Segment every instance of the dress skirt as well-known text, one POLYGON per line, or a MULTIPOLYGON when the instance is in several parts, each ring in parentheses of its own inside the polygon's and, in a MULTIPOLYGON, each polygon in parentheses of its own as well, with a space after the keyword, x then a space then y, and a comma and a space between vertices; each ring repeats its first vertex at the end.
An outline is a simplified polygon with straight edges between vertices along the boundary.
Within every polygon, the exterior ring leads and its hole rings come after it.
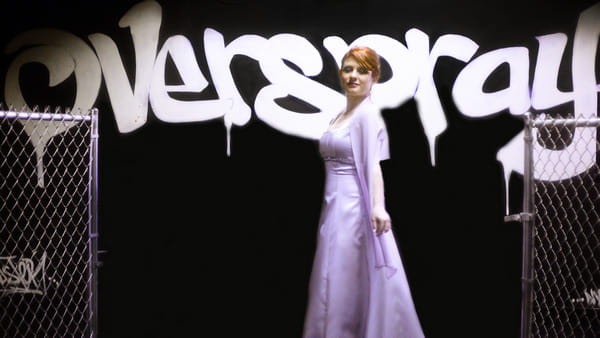
POLYGON ((320 151, 324 159, 326 175, 324 196, 317 238, 317 245, 310 282, 308 305, 304 326, 304 338, 421 338, 423 334, 414 306, 406 277, 393 235, 390 231, 381 235, 381 240, 389 241, 389 247, 393 248, 390 258, 397 271, 390 276, 386 274, 384 269, 375 268, 371 243, 374 235, 369 227, 368 217, 360 189, 359 179, 350 147, 347 129, 326 132, 320 142, 320 151))
POLYGON ((304 336, 308 338, 329 337, 364 337, 360 333, 364 332, 367 317, 369 280, 367 268, 365 214, 359 188, 356 170, 349 165, 335 161, 326 161, 325 165, 327 170, 324 198, 318 235, 317 247, 309 289, 310 294, 304 336))

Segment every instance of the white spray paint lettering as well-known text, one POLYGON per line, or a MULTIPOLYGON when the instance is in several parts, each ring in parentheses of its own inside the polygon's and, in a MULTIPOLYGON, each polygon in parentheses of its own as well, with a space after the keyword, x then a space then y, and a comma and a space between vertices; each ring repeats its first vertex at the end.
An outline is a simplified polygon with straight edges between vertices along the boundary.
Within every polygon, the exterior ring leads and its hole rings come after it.
POLYGON ((600 307, 600 289, 589 289, 584 291, 585 299, 586 304, 590 306, 600 307))
MULTIPOLYGON (((174 99, 168 94, 175 92, 202 92, 209 84, 197 63, 192 44, 186 37, 178 35, 167 38, 159 50, 158 42, 163 10, 155 1, 144 1, 132 7, 119 22, 119 27, 129 27, 134 48, 136 64, 135 81, 131 88, 116 42, 100 32, 89 36, 93 49, 81 39, 69 33, 43 29, 23 33, 14 39, 7 51, 13 52, 27 45, 35 46, 18 54, 7 73, 5 96, 6 102, 16 107, 25 104, 20 88, 18 69, 27 62, 40 62, 49 69, 51 87, 59 84, 74 72, 77 78, 76 107, 86 110, 92 107, 99 92, 101 79, 103 75, 119 131, 126 134, 146 124, 149 102, 156 117, 169 123, 196 122, 222 118, 226 127, 229 153, 230 131, 233 125, 242 126, 250 120, 252 109, 243 101, 229 67, 235 55, 244 55, 258 61, 261 70, 270 83, 259 91, 254 102, 254 111, 261 120, 284 133, 311 139, 320 137, 332 115, 342 109, 344 100, 342 94, 310 78, 321 73, 323 64, 318 51, 306 38, 293 34, 279 34, 267 39, 257 35, 242 35, 226 45, 222 34, 208 27, 204 32, 204 50, 212 81, 218 95, 215 99, 184 101, 174 99), (296 97, 318 108, 318 113, 305 114, 284 109, 275 100, 289 95, 296 97), (167 56, 171 57, 182 81, 182 85, 165 85, 165 70, 167 56), (303 74, 297 72, 286 65, 284 60, 295 64, 303 74)), ((338 36, 326 37, 322 44, 339 65, 342 56, 350 45, 363 45, 373 47, 390 65, 392 74, 388 81, 374 85, 372 97, 381 108, 394 108, 414 96, 430 148, 431 162, 435 166, 437 137, 447 128, 447 121, 433 79, 433 69, 441 56, 449 56, 466 63, 456 79, 452 89, 454 101, 463 115, 472 118, 486 118, 507 109, 512 115, 522 115, 531 108, 539 110, 552 108, 565 102, 574 101, 574 118, 587 118, 597 115, 597 93, 600 89, 595 78, 596 54, 600 29, 600 3, 581 12, 574 38, 572 64, 573 92, 560 92, 555 86, 567 39, 563 32, 537 37, 539 48, 531 92, 529 88, 529 49, 518 46, 488 51, 471 60, 480 46, 466 36, 448 34, 438 37, 430 48, 430 37, 414 27, 405 33, 406 45, 390 37, 377 34, 365 35, 348 44, 338 36), (509 87, 490 93, 483 92, 483 84, 495 69, 504 63, 509 64, 509 87)), ((596 144, 576 141, 596 139, 596 129, 588 128, 577 132, 568 148, 541 154, 550 160, 576 152, 585 155, 576 166, 563 165, 554 172, 562 171, 561 178, 577 176, 595 164, 596 149, 578 149, 578 144, 596 144)), ((520 133, 498 151, 497 158, 503 165, 506 187, 511 173, 523 173, 523 137, 520 133)), ((535 171, 535 177, 540 180, 558 180, 554 173, 535 171)), ((536 145, 536 152, 540 153, 540 145, 536 145)), ((65 131, 57 129, 53 135, 65 131)))
POLYGON ((44 252, 37 263, 31 258, 20 257, 18 260, 16 256, 0 257, 0 293, 10 294, 19 293, 26 293, 44 295, 46 288, 46 264, 47 254, 44 252))
POLYGON ((594 289, 588 288, 590 289, 585 289, 583 292, 583 297, 582 297, 571 299, 571 303, 580 304, 584 304, 591 307, 599 307, 600 305, 600 289, 594 289))

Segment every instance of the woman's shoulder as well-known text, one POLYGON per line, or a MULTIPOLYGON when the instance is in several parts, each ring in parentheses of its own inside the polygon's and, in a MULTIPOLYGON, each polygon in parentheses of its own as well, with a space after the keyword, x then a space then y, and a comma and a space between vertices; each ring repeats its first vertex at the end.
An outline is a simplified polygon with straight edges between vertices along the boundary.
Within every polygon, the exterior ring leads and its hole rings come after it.
POLYGON ((362 101, 357 110, 360 112, 368 114, 378 114, 380 111, 376 104, 374 103, 370 97, 368 97, 362 101))
POLYGON ((368 124, 375 123, 379 124, 381 119, 381 113, 379 108, 368 98, 358 107, 356 113, 358 122, 362 124, 366 123, 368 124))

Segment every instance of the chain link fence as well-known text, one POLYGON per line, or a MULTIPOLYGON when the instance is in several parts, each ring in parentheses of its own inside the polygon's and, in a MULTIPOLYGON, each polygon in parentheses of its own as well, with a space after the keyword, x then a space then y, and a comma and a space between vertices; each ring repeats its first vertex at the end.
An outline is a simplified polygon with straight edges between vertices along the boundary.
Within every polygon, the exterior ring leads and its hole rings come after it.
POLYGON ((597 137, 597 129, 600 125, 600 119, 549 118, 543 115, 534 119, 527 113, 525 131, 524 199, 524 212, 517 217, 523 224, 523 285, 521 337, 600 337, 600 216, 598 211, 600 206, 600 169, 596 154, 600 148, 597 137))
POLYGON ((97 113, 95 109, 85 113, 50 111, 39 112, 35 110, 28 112, 0 111, 0 337, 30 337, 97 336, 97 157, 97 113))

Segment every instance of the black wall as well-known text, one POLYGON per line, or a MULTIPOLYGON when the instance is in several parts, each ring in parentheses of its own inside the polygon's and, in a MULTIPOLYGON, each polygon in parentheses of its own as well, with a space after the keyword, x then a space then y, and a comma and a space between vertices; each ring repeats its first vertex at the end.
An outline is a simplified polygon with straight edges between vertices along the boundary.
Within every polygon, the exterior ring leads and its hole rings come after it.
MULTIPOLYGON (((150 109, 148 124, 131 133, 121 134, 117 128, 104 82, 95 105, 100 111, 100 229, 103 266, 100 271, 100 334, 105 337, 300 337, 316 235, 324 176, 316 141, 290 136, 270 127, 255 116, 245 126, 232 128, 231 157, 226 155, 226 131, 221 119, 198 123, 170 124, 157 120, 150 109)), ((422 325, 428 337, 517 337, 519 332, 521 231, 518 223, 503 223, 505 194, 502 170, 495 153, 523 128, 521 120, 506 111, 484 119, 467 119, 455 108, 450 90, 464 63, 443 57, 435 68, 434 77, 449 125, 438 141, 436 167, 430 164, 427 142, 414 99, 383 113, 390 132, 392 159, 384 163, 388 205, 422 325)), ((325 67, 316 79, 338 91, 335 64, 321 43, 326 36, 338 35, 349 42, 362 35, 378 32, 404 42, 405 31, 416 27, 429 35, 432 40, 449 33, 465 35, 481 45, 475 56, 501 47, 518 46, 529 47, 533 77, 538 35, 562 32, 569 36, 569 52, 580 12, 593 5, 594 1, 374 1, 308 0, 289 2, 237 0, 159 1, 163 11, 159 45, 167 38, 178 33, 190 38, 204 74, 209 74, 202 46, 203 30, 208 27, 219 30, 227 42, 247 33, 268 37, 280 33, 295 33, 308 39, 322 54, 325 67)), ((70 32, 87 41, 87 35, 101 31, 117 43, 130 78, 135 72, 135 59, 129 31, 118 27, 117 22, 137 1, 80 2, 63 0, 21 2, 1 5, 1 48, 19 33, 46 26, 70 32)), ((31 64, 21 70, 23 90, 30 105, 70 106, 77 85, 72 77, 55 88, 47 88, 48 73, 41 65, 31 64)), ((255 60, 236 56, 231 67, 238 89, 250 107, 258 90, 268 83, 255 60)), ((511 212, 519 212, 521 177, 514 175, 511 180, 511 212)), ((508 74, 502 71, 490 78, 489 89, 506 87, 508 74)), ((569 90, 570 55, 567 51, 560 82, 569 90)), ((0 55, 0 73, 3 79, 14 54, 0 55)), ((573 109, 570 103, 556 109, 573 109)))

